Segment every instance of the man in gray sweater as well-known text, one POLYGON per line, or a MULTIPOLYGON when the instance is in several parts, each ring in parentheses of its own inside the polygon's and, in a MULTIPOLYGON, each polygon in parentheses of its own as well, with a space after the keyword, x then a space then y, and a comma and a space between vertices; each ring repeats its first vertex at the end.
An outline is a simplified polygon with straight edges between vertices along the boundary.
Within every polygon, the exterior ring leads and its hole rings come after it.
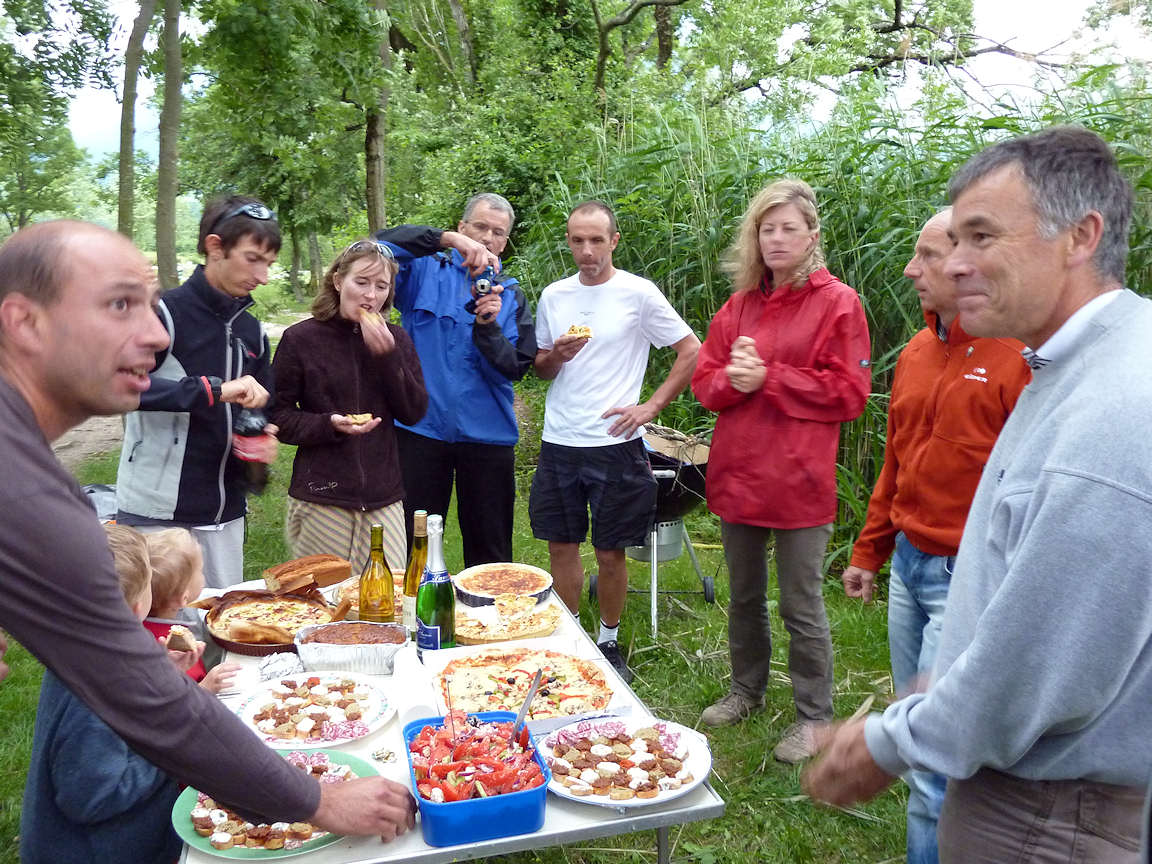
POLYGON ((994 145, 971 159, 951 180, 955 248, 946 269, 956 281, 961 324, 971 334, 1022 339, 1033 373, 986 464, 961 541, 932 686, 890 706, 883 714, 844 724, 829 735, 804 781, 812 797, 840 805, 872 797, 908 769, 935 771, 950 778, 939 826, 940 861, 1138 862, 1143 791, 1152 770, 1152 618, 1147 567, 1152 557, 1152 439, 1146 423, 1152 392, 1152 302, 1122 288, 1133 193, 1104 141, 1082 128, 1064 127, 994 145))
POLYGON ((92 415, 110 415, 134 409, 147 388, 155 354, 170 342, 154 311, 157 293, 151 267, 127 239, 104 227, 62 220, 21 229, 0 247, 0 464, 5 466, 6 507, 0 525, 0 623, 134 750, 168 773, 248 815, 266 820, 308 821, 334 833, 395 836, 414 826, 414 806, 406 787, 378 776, 323 786, 284 761, 252 734, 236 715, 172 664, 125 604, 104 533, 83 492, 54 456, 48 443, 92 415))

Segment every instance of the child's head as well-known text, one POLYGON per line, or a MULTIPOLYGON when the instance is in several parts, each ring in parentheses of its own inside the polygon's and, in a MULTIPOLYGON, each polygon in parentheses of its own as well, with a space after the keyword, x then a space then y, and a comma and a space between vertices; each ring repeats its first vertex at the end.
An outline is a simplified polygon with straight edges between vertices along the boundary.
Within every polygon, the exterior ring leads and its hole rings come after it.
POLYGON ((152 615, 171 614, 187 605, 199 596, 204 587, 202 554, 198 544, 187 529, 167 529, 146 535, 147 548, 152 570, 152 615))
POLYGON ((152 602, 151 583, 152 574, 148 547, 143 535, 131 527, 111 524, 105 526, 109 547, 114 559, 114 564, 125 599, 139 619, 143 620, 147 615, 152 602))

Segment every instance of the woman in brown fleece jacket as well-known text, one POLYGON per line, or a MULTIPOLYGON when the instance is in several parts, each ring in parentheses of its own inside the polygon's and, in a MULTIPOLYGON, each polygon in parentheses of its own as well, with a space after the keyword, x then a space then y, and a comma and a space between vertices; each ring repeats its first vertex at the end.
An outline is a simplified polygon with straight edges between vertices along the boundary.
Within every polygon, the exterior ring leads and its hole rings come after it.
POLYGON ((280 428, 279 440, 297 445, 286 516, 286 536, 294 556, 331 553, 347 557, 357 569, 367 560, 371 524, 384 524, 386 558, 392 567, 403 568, 406 558, 403 504, 404 495, 392 422, 415 423, 425 414, 428 400, 419 360, 409 336, 402 328, 385 321, 392 304, 396 264, 388 248, 368 239, 354 242, 330 265, 312 308, 313 317, 287 328, 281 340, 273 364, 275 391, 269 419, 280 428))

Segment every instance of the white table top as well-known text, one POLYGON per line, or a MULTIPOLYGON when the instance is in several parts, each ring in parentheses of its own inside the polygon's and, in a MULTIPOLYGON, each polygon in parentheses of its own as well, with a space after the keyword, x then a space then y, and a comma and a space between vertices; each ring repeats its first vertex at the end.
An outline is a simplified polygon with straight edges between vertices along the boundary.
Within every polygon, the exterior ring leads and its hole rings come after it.
MULTIPOLYGON (((647 807, 624 810, 566 800, 548 794, 543 827, 538 832, 459 846, 432 847, 423 842, 420 826, 386 845, 371 837, 349 838, 307 854, 307 861, 317 864, 367 864, 373 862, 438 862, 459 861, 529 849, 536 849, 587 839, 614 835, 719 817, 724 811, 724 802, 707 781, 680 797, 647 807)), ((376 676, 378 685, 397 707, 397 716, 381 728, 362 739, 335 748, 371 762, 381 775, 410 787, 410 779, 402 732, 404 725, 412 720, 439 715, 432 674, 417 659, 414 645, 409 644, 396 655, 393 676, 376 676), (381 750, 392 750, 396 759, 388 764, 373 760, 372 754, 381 750)), ((578 651, 583 656, 599 656, 594 644, 564 605, 553 596, 548 602, 556 603, 562 611, 559 626, 551 638, 556 650, 570 652, 584 640, 596 653, 578 651)), ((627 703, 631 714, 648 714, 647 709, 605 660, 602 667, 618 699, 627 703)), ((190 864, 211 864, 222 859, 186 846, 181 861, 190 864)), ((228 654, 227 661, 240 663, 251 676, 262 658, 228 654)), ((224 697, 225 704, 239 706, 241 696, 224 697)))

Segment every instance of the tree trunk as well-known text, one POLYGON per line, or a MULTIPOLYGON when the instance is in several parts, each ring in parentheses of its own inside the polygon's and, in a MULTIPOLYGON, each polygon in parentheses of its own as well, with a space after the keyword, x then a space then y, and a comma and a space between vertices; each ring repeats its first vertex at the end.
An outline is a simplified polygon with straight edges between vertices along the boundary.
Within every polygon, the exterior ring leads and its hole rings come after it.
MULTIPOLYGON (((366 198, 369 234, 386 227, 386 191, 388 172, 386 148, 387 124, 386 114, 390 95, 389 85, 385 84, 381 88, 376 105, 366 110, 365 152, 366 164, 366 198)), ((381 62, 385 70, 390 72, 392 67, 392 54, 388 36, 381 40, 378 50, 381 62)), ((374 8, 387 13, 386 0, 373 0, 374 8)))
POLYGON ((140 0, 138 15, 134 22, 125 54, 125 63, 120 130, 118 207, 117 230, 132 240, 134 232, 134 188, 135 184, 134 135, 134 113, 136 105, 138 74, 143 54, 143 43, 155 12, 156 0, 140 0))
POLYGON ((175 245, 176 200, 178 191, 178 139, 182 98, 182 61, 179 28, 180 0, 164 0, 164 96, 159 122, 159 143, 157 185, 156 230, 157 267, 162 289, 169 290, 177 286, 179 281, 175 245))
POLYGON ((653 9, 655 20, 655 25, 657 41, 657 53, 656 66, 658 70, 665 70, 671 58, 673 50, 673 29, 670 9, 666 6, 657 6, 653 9))
POLYGON ((469 23, 461 0, 448 0, 456 27, 462 54, 468 66, 471 84, 475 85, 477 78, 477 69, 469 23))
POLYGON ((321 255, 318 237, 315 231, 310 231, 308 235, 308 245, 310 261, 311 277, 311 288, 314 295, 319 292, 324 273, 324 265, 321 259, 321 255))
POLYGON ((299 230, 293 226, 290 230, 290 235, 292 246, 292 250, 290 274, 290 285, 295 301, 299 303, 305 302, 306 298, 300 278, 300 270, 302 257, 300 246, 300 237, 299 230))

